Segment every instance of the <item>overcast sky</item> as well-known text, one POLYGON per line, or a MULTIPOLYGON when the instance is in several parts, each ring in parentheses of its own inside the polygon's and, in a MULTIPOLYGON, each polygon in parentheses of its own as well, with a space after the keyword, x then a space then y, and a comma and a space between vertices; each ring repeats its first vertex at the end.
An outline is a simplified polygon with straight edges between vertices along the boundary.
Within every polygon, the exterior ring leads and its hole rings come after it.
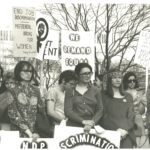
POLYGON ((140 4, 143 3, 149 3, 150 5, 150 1, 148 0, 143 0, 139 1, 135 0, 117 0, 118 1, 116 2, 116 0, 107 0, 108 1, 104 0, 2 0, 2 4, 0 6, 0 27, 5 27, 12 24, 12 7, 17 7, 15 6, 24 7, 36 7, 40 6, 44 3, 107 3, 105 2, 110 3, 140 3, 140 4))

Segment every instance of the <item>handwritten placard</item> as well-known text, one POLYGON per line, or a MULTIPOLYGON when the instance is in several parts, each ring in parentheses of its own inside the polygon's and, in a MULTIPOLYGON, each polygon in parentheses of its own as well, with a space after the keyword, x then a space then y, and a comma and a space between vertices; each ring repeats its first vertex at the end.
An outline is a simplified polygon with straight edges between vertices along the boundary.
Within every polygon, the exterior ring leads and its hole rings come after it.
POLYGON ((13 53, 15 57, 35 57, 36 53, 36 27, 35 14, 35 10, 32 8, 26 8, 18 7, 14 7, 13 10, 13 26, 14 44, 14 49, 13 53))
POLYGON ((139 38, 138 44, 135 57, 134 62, 135 63, 136 63, 144 67, 150 68, 150 32, 145 31, 141 31, 139 38))

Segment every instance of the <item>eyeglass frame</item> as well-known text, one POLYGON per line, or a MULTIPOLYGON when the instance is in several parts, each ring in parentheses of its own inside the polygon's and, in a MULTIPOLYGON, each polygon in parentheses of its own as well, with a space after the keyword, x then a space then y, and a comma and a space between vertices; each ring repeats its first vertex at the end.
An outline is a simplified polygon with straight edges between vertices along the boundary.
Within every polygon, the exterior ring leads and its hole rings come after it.
POLYGON ((128 80, 128 83, 132 83, 133 81, 135 84, 137 80, 135 79, 131 79, 133 80, 128 80))
POLYGON ((24 69, 20 71, 26 72, 28 72, 32 73, 34 71, 30 70, 24 69))
POLYGON ((78 75, 84 76, 88 76, 91 75, 89 76, 93 75, 93 72, 85 72, 78 75))

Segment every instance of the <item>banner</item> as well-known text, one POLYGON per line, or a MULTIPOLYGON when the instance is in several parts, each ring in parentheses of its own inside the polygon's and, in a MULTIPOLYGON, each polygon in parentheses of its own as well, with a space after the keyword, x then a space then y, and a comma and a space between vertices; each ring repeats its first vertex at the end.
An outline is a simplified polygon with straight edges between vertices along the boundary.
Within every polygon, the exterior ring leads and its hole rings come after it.
POLYGON ((105 130, 101 133, 97 133, 95 129, 92 129, 89 134, 85 134, 83 131, 83 128, 66 126, 57 125, 55 126, 54 139, 57 139, 57 148, 59 144, 59 148, 64 149, 72 148, 76 150, 81 150, 85 149, 87 150, 98 149, 102 148, 103 149, 110 149, 119 148, 120 146, 120 133, 116 131, 105 130))
POLYGON ((138 44, 135 57, 134 62, 135 63, 136 63, 143 66, 144 67, 150 68, 150 32, 145 31, 141 31, 139 38, 138 44))
POLYGON ((56 125, 55 127, 54 138, 39 138, 36 140, 31 139, 33 138, 20 138, 19 136, 19 132, 17 131, 0 131, 0 147, 2 150, 6 149, 21 150, 33 150, 37 149, 43 150, 41 149, 48 150, 50 149, 55 150, 69 149, 73 148, 75 150, 81 150, 85 149, 88 150, 101 149, 99 148, 106 149, 110 149, 119 148, 120 146, 120 133, 116 131, 105 130, 99 126, 95 127, 95 129, 91 129, 90 133, 86 135, 83 131, 83 128, 66 126, 60 125, 56 125))
POLYGON ((37 42, 37 58, 41 60, 45 59, 54 60, 58 60, 59 37, 59 31, 51 30, 50 29, 50 17, 46 15, 40 14, 42 13, 37 13, 36 22, 36 26, 37 42))
POLYGON ((81 62, 85 62, 90 64, 92 67, 94 73, 95 67, 95 59, 94 42, 94 33, 92 32, 88 32, 82 31, 78 32, 70 31, 62 31, 61 34, 61 41, 62 59, 62 71, 65 70, 69 69, 74 70, 75 65, 76 65, 81 62))
POLYGON ((19 150, 19 143, 20 145, 19 138, 19 132, 17 131, 6 131, 0 130, 0 150, 9 150, 10 149, 15 150, 19 150))
POLYGON ((14 44, 14 48, 13 55, 16 57, 35 57, 36 55, 36 31, 35 14, 35 10, 32 8, 14 7, 13 10, 13 26, 14 44))

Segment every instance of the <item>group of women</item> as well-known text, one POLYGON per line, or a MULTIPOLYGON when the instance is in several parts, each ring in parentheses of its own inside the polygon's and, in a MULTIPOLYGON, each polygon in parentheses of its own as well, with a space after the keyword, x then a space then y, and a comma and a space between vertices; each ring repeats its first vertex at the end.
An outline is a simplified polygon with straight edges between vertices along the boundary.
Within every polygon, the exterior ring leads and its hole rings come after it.
MULTIPOLYGON (((8 106, 7 110, 11 125, 11 130, 19 130, 21 137, 27 137, 36 138, 40 137, 36 128, 36 115, 39 107, 44 107, 48 116, 50 121, 53 122, 53 126, 60 123, 66 119, 68 126, 82 127, 86 133, 89 133, 91 129, 96 125, 99 125, 108 130, 112 130, 120 132, 121 137, 120 148, 130 148, 137 147, 138 143, 137 137, 145 136, 145 128, 142 116, 145 112, 146 105, 145 100, 140 100, 142 96, 137 94, 137 80, 135 74, 126 75, 123 77, 122 73, 118 70, 110 70, 107 76, 107 83, 106 90, 104 91, 91 83, 91 78, 93 73, 92 68, 89 64, 85 63, 80 63, 76 65, 74 71, 69 70, 65 71, 60 74, 59 81, 57 86, 48 90, 46 98, 45 96, 45 102, 41 97, 39 88, 32 85, 31 82, 34 76, 34 68, 30 63, 25 61, 20 61, 16 66, 14 70, 14 77, 16 84, 14 88, 4 89, 1 81, 0 96, 7 91, 6 94, 8 98, 5 96, 8 106), (138 134, 137 136, 135 131, 139 130, 138 134)), ((3 82, 3 71, 1 71, 1 78, 3 82)), ((1 119, 5 117, 0 116, 1 119)))

